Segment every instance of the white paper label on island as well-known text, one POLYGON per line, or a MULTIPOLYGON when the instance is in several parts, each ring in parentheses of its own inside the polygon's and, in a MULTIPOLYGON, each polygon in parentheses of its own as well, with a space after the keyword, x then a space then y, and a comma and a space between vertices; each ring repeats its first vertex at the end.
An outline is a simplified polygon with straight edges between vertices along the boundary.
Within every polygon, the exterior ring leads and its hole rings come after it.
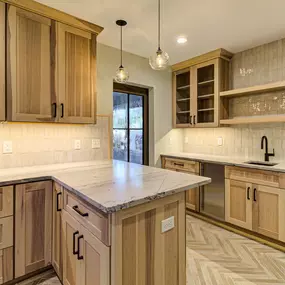
POLYGON ((166 232, 174 228, 175 226, 174 220, 174 216, 172 216, 162 221, 162 233, 166 232))

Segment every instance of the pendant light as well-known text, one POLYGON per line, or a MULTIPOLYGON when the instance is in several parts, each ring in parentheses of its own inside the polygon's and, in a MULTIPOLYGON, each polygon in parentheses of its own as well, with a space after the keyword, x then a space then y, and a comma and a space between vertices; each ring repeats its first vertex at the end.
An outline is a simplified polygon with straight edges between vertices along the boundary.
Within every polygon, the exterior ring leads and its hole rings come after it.
POLYGON ((127 22, 124 20, 118 20, 117 19, 116 24, 121 27, 121 63, 119 68, 116 73, 115 81, 121 83, 126 83, 128 81, 129 77, 129 75, 126 69, 124 68, 122 62, 123 60, 122 51, 123 53, 122 48, 123 37, 122 34, 122 28, 127 25, 127 22))
POLYGON ((160 0, 158 0, 158 48, 156 54, 150 57, 149 59, 149 63, 152 69, 157 70, 163 70, 167 68, 168 67, 169 59, 169 55, 165 52, 162 51, 160 45, 160 32, 161 34, 160 19, 161 9, 160 0))

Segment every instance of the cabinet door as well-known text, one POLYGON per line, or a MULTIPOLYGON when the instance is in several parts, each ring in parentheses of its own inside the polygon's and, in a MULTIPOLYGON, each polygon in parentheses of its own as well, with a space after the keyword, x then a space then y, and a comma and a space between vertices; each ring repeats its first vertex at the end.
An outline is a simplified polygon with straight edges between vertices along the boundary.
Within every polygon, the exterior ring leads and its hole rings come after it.
POLYGON ((213 127, 218 126, 219 122, 219 63, 219 59, 215 59, 195 66, 193 72, 194 77, 193 84, 194 100, 193 105, 194 111, 192 112, 193 116, 193 124, 197 127, 213 127))
POLYGON ((15 276, 16 278, 45 267, 51 264, 52 215, 52 184, 49 180, 45 182, 41 182, 17 185, 15 193, 15 244, 15 276))
POLYGON ((68 213, 64 210, 62 210, 63 234, 63 243, 62 241, 63 247, 63 285, 81 285, 80 276, 80 268, 82 265, 82 261, 78 260, 78 255, 74 253, 78 250, 78 238, 80 234, 80 223, 76 220, 68 213))
POLYGON ((0 218, 10 216, 14 215, 13 214, 13 186, 8 186, 6 187, 0 187, 0 218))
POLYGON ((80 284, 85 285, 110 285, 110 251, 109 247, 105 246, 102 242, 93 235, 82 225, 80 233, 83 235, 82 244, 80 250, 80 255, 82 249, 83 264, 81 274, 82 280, 80 284))
POLYGON ((58 69, 58 79, 60 100, 60 121, 68 123, 95 123, 96 116, 95 95, 96 60, 96 36, 88 32, 80 30, 57 22, 57 31, 58 39, 57 43, 58 51, 58 61, 57 65, 58 69))
POLYGON ((6 120, 5 119, 5 3, 0 2, 0 121, 6 120))
POLYGON ((61 186, 55 183, 54 182, 53 189, 53 226, 52 259, 52 264, 56 272, 60 279, 61 281, 62 279, 62 262, 63 264, 62 255, 62 220, 63 198, 63 190, 61 186))
POLYGON ((0 284, 6 283, 7 282, 13 279, 13 247, 8 247, 10 248, 7 248, 0 250, 0 284))
POLYGON ((54 65, 54 53, 55 43, 54 22, 47 18, 23 10, 10 5, 8 5, 7 42, 7 110, 8 120, 15 121, 24 121, 47 122, 55 120, 53 107, 52 105, 55 101, 54 79, 52 73, 54 65))
POLYGON ((285 242, 285 207, 284 209, 285 201, 285 190, 276 188, 259 185, 253 185, 254 192, 253 195, 253 230, 259 233, 272 238, 281 240, 281 241, 285 242))
POLYGON ((251 198, 252 190, 252 184, 240 181, 225 179, 225 217, 227 222, 231 223, 246 229, 252 230, 252 196, 251 198))

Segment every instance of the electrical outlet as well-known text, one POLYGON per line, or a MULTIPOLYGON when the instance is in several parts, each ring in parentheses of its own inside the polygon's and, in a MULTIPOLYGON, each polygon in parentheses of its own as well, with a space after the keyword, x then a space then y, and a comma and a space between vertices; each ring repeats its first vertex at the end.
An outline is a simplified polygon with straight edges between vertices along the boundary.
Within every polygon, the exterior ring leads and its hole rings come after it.
POLYGON ((4 141, 3 144, 3 154, 11 154, 13 151, 12 145, 12 141, 4 141))
POLYGON ((217 141, 218 146, 222 146, 223 144, 223 138, 221 137, 219 137, 218 136, 217 141))
POLYGON ((100 147, 100 139, 92 139, 92 149, 99 149, 100 147))
POLYGON ((187 144, 189 143, 189 140, 187 136, 186 136, 184 141, 186 145, 187 144))
POLYGON ((79 140, 75 140, 74 143, 74 149, 76 150, 80 150, 81 148, 81 141, 79 140))
POLYGON ((168 231, 174 228, 175 227, 174 220, 174 216, 173 216, 169 217, 169 218, 162 221, 162 227, 161 232, 163 233, 168 231))

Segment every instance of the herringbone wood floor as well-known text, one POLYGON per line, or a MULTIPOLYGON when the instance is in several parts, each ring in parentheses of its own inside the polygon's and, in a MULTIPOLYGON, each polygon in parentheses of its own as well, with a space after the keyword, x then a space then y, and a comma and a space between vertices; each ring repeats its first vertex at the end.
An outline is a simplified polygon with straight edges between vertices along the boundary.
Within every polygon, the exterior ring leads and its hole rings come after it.
MULTIPOLYGON (((281 284, 285 285, 285 253, 280 252, 271 248, 208 223, 190 216, 187 216, 187 285, 274 285, 281 284)), ((20 285, 60 285, 60 282, 53 272, 47 272, 38 277, 19 284, 20 285)))
POLYGON ((266 285, 285 284, 285 254, 269 247, 215 226, 203 221, 187 215, 187 285, 266 285))

